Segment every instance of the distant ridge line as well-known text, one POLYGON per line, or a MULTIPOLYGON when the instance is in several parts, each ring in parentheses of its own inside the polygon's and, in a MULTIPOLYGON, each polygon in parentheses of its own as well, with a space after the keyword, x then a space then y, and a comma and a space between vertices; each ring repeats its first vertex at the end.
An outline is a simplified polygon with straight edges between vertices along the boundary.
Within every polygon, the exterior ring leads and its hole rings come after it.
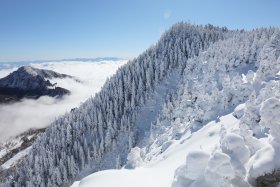
POLYGON ((14 61, 6 62, 4 61, 0 62, 1 63, 30 63, 35 63, 50 62, 54 62, 71 61, 99 61, 110 60, 115 61, 120 60, 124 60, 123 58, 115 57, 98 57, 96 58, 71 58, 61 59, 45 60, 32 60, 28 61, 30 60, 24 61, 14 61))

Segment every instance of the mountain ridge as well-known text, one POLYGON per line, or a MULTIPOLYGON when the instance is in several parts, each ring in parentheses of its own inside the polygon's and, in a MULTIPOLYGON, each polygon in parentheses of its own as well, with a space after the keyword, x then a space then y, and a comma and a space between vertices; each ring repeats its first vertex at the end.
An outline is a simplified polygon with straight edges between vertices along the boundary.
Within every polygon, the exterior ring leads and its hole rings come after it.
POLYGON ((60 97, 66 94, 70 94, 70 91, 66 89, 60 87, 56 87, 54 83, 53 85, 48 79, 57 78, 72 78, 74 77, 64 74, 60 74, 50 70, 44 70, 36 68, 29 66, 24 66, 19 68, 15 71, 11 73, 7 76, 1 79, 0 80, 0 85, 1 101, 4 102, 16 101, 21 99, 25 97, 33 98, 37 98, 41 96, 46 95, 53 97, 57 96, 60 97))
MULTIPOLYGON (((212 167, 204 174, 198 173, 201 178, 195 178, 191 176, 184 176, 184 172, 176 172, 175 175, 179 182, 173 184, 180 187, 185 184, 200 184, 209 180, 209 184, 216 186, 220 184, 250 184, 256 176, 250 181, 246 181, 245 175, 251 172, 242 166, 249 159, 248 155, 231 155, 232 147, 227 147, 226 141, 233 139, 240 142, 246 153, 255 154, 258 148, 252 146, 252 139, 258 142, 256 135, 263 136, 263 132, 251 126, 259 127, 259 115, 254 108, 254 99, 259 98, 257 108, 268 97, 270 88, 278 85, 274 81, 265 79, 271 72, 271 66, 275 67, 275 72, 279 71, 279 56, 274 52, 279 50, 269 44, 276 43, 278 48, 279 28, 259 29, 250 32, 242 31, 231 31, 209 25, 201 26, 179 23, 171 27, 160 39, 158 43, 147 50, 137 58, 129 62, 118 70, 116 74, 107 81, 99 93, 85 102, 77 109, 54 121, 38 139, 22 164, 7 184, 39 186, 70 186, 75 180, 83 178, 87 174, 107 169, 120 168, 127 164, 133 167, 138 165, 139 157, 147 163, 163 153, 177 140, 187 141, 206 124, 213 120, 219 121, 219 116, 230 113, 240 104, 248 102, 248 109, 240 122, 240 132, 225 132, 221 129, 221 144, 217 146, 213 153, 217 157, 208 157, 208 153, 201 153, 209 163, 216 162, 215 158, 226 164, 224 169, 233 168, 230 176, 224 176, 225 172, 221 174, 212 167), (159 110, 154 119, 137 119, 141 114, 141 109, 151 106, 150 102, 155 100, 156 94, 165 95, 163 99, 159 99, 159 110), (178 87, 173 90, 166 89, 160 93, 155 92, 172 80, 174 71, 178 76, 175 81, 178 87), (229 162, 230 158, 236 159, 240 165, 229 162), (145 137, 148 141, 140 141, 145 137), (268 87, 261 91, 261 87, 268 87), (237 177, 233 173, 238 173, 237 177), (231 133, 235 133, 234 137, 231 133)), ((271 92, 271 94, 277 96, 277 91, 271 92)), ((212 132, 208 132, 210 137, 212 132)))
MULTIPOLYGON (((181 35, 179 42, 183 42, 189 49, 185 57, 187 58, 197 55, 200 50, 204 50, 211 45, 211 43, 223 38, 226 34, 226 31, 212 26, 194 26, 186 24, 177 24, 170 29, 160 40, 155 46, 151 48, 134 60, 129 62, 118 70, 116 74, 104 85, 102 89, 94 98, 87 101, 76 111, 65 116, 75 119, 77 115, 84 110, 86 110, 94 115, 86 117, 89 123, 83 123, 82 118, 75 126, 71 123, 63 128, 62 127, 64 119, 62 118, 55 122, 58 125, 52 124, 46 131, 36 142, 33 146, 29 156, 43 151, 35 150, 50 146, 60 145, 59 141, 52 145, 38 145, 47 143, 57 136, 51 133, 55 131, 60 132, 54 129, 60 126, 60 130, 65 129, 68 133, 70 142, 75 139, 80 143, 68 144, 78 151, 72 156, 67 154, 67 146, 64 153, 64 151, 57 152, 58 158, 67 156, 69 159, 63 158, 60 162, 72 161, 74 167, 71 173, 73 176, 58 183, 49 181, 53 185, 69 185, 77 177, 78 171, 90 166, 91 171, 108 168, 115 167, 118 163, 122 165, 125 161, 129 150, 135 144, 134 135, 135 127, 129 125, 130 123, 134 124, 137 108, 141 107, 148 96, 148 93, 152 91, 155 85, 159 84, 169 72, 177 67, 183 69, 185 61, 178 61, 177 55, 172 51, 168 52, 168 47, 174 45, 176 41, 175 35, 181 35), (119 156, 114 160, 110 157, 113 153, 119 156), (88 142, 92 142, 92 144, 84 143, 83 137, 88 142), (201 41, 201 45, 191 46, 201 41), (145 58, 152 54, 152 59, 145 58), (112 113, 112 117, 104 117, 112 113), (88 128, 93 130, 90 131, 83 131, 88 128), (87 155, 85 161, 82 155, 87 155), (146 75, 145 70, 151 73, 146 75), (92 131, 94 134, 87 134, 92 131), (118 90, 114 84, 118 85, 118 90), (95 120, 95 124, 90 123, 95 120), (121 148, 117 151, 116 147, 121 148), (159 56, 162 60, 160 63, 159 56), (79 158, 75 162, 75 158, 79 158), (78 135, 80 133, 85 135, 78 135), (106 105, 107 101, 109 105, 106 105), (91 151, 87 147, 89 146, 91 151)), ((31 184, 44 182, 48 178, 40 175, 40 180, 31 184)), ((13 179, 17 183, 21 183, 19 179, 13 179)), ((32 180, 29 176, 28 180, 23 178, 25 181, 32 180)), ((52 160, 56 163, 58 161, 52 160)), ((55 175, 59 173, 54 172, 55 175)))

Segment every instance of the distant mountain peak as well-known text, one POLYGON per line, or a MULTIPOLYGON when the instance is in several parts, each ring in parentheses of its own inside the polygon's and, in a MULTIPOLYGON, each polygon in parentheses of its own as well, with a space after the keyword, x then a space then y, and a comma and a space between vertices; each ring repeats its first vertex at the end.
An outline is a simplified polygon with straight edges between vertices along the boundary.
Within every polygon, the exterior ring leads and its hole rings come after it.
POLYGON ((34 76, 38 76, 45 79, 58 78, 73 78, 72 76, 64 74, 61 74, 54 71, 50 70, 41 69, 30 66, 23 66, 19 68, 16 72, 18 71, 20 73, 24 73, 34 76))
POLYGON ((57 96, 62 96, 71 92, 66 89, 60 87, 50 88, 56 85, 50 82, 49 79, 56 78, 75 78, 65 74, 61 74, 54 71, 50 70, 39 69, 31 66, 22 66, 17 70, 11 73, 7 76, 1 79, 0 80, 0 102, 5 102, 17 100, 24 97, 28 97, 37 98, 44 95, 47 95, 52 97, 57 96))

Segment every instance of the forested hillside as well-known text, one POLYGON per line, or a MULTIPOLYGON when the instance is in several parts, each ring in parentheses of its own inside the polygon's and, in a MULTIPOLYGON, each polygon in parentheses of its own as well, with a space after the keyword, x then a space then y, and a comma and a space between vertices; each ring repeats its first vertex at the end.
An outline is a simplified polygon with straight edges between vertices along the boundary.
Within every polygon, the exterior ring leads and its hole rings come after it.
MULTIPOLYGON (((273 28, 248 31, 240 30, 230 31, 225 28, 219 28, 211 25, 199 26, 186 23, 178 23, 163 34, 158 43, 148 49, 136 59, 130 61, 118 70, 116 74, 107 80, 101 91, 93 97, 89 99, 77 109, 59 118, 48 127, 45 133, 40 136, 32 147, 32 149, 18 170, 8 178, 6 185, 11 184, 17 186, 69 186, 75 181, 90 173, 106 169, 119 168, 126 164, 127 157, 133 147, 137 146, 141 148, 141 156, 143 161, 148 162, 154 159, 155 155, 160 155, 172 144, 172 140, 178 140, 187 133, 191 134, 201 129, 204 125, 213 120, 219 120, 219 116, 231 113, 238 105, 246 102, 247 109, 241 121, 240 136, 251 151, 250 157, 258 150, 252 147, 252 139, 265 135, 264 131, 260 131, 259 125, 260 121, 258 112, 254 112, 252 105, 260 107, 261 102, 270 95, 279 98, 278 89, 265 93, 263 89, 267 90, 276 87, 272 82, 279 70, 280 29, 273 28), (255 105, 254 100, 261 97, 255 105)), ((190 178, 190 181, 173 184, 179 186, 193 183, 197 178, 190 178)), ((138 165, 131 159, 126 166, 132 168, 138 165)), ((178 171, 178 181, 185 177, 178 171)), ((245 173, 240 177, 240 181, 244 180, 245 173)), ((246 163, 242 159, 241 164, 246 163)), ((206 175, 211 177, 216 175, 206 175)))

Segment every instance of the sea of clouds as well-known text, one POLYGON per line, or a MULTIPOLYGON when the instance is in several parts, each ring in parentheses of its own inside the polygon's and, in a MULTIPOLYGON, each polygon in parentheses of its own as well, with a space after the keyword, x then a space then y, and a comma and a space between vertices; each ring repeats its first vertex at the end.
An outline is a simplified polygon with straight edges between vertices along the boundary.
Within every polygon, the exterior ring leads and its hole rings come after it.
MULTIPOLYGON (((80 80, 80 82, 70 78, 64 79, 55 79, 49 80, 53 83, 57 83, 57 86, 65 88, 71 91, 70 96, 64 96, 63 99, 57 99, 47 96, 43 96, 36 100, 32 99, 23 99, 22 101, 11 104, 0 104, 0 142, 17 135, 31 128, 42 128, 47 126, 58 117, 69 111, 73 108, 77 107, 82 103, 99 91, 107 78, 114 74, 118 68, 127 62, 126 60, 119 60, 117 61, 82 62, 75 61, 55 62, 51 62, 35 64, 30 65, 38 68, 47 69, 73 76, 80 80)), ((0 69, 0 79, 6 76, 17 69, 16 67, 0 69)))

